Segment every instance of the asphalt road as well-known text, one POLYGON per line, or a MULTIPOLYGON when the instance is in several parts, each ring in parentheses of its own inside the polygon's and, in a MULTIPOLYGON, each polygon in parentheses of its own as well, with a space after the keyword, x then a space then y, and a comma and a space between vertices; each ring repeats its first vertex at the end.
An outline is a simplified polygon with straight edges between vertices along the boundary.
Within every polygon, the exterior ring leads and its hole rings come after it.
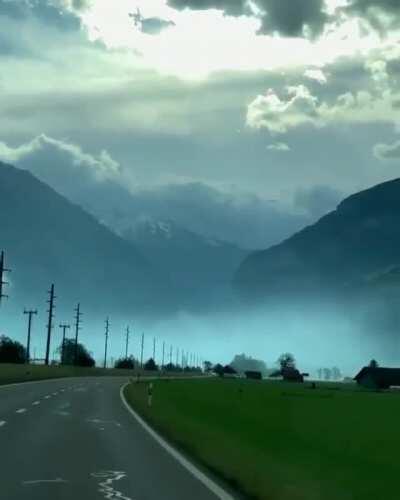
POLYGON ((6 500, 115 500, 216 500, 217 496, 161 447, 130 414, 121 402, 119 390, 126 379, 106 378, 79 378, 18 385, 0 388, 0 498, 6 500))

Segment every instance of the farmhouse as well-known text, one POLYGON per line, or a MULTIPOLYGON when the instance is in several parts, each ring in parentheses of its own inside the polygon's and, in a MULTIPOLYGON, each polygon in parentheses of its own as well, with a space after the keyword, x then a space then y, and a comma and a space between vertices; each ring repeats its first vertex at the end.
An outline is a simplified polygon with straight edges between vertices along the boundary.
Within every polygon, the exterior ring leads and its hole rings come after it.
POLYGON ((281 370, 281 373, 283 377, 283 380, 293 382, 300 382, 300 383, 304 382, 304 374, 300 373, 296 368, 288 367, 281 370))
POLYGON ((364 387, 374 389, 387 389, 392 386, 400 386, 400 368, 368 367, 363 367, 353 380, 356 380, 358 384, 364 387))

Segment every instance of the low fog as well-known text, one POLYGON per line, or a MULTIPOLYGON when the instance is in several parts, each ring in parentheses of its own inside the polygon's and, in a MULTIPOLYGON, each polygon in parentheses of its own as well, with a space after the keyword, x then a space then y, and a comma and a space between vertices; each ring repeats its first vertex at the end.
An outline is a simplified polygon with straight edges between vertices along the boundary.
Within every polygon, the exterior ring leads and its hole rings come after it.
MULTIPOLYGON (((396 352, 400 346, 393 331, 369 331, 365 325, 365 312, 360 311, 351 317, 330 307, 315 303, 311 305, 276 304, 253 307, 241 307, 233 311, 197 315, 181 312, 164 319, 135 321, 135 317, 128 318, 110 315, 110 329, 108 365, 125 354, 125 326, 130 325, 131 332, 129 353, 139 360, 141 335, 145 333, 144 360, 153 356, 153 338, 156 338, 156 361, 161 364, 162 342, 166 343, 165 360, 169 362, 169 349, 173 345, 173 363, 176 358, 176 349, 197 354, 201 359, 228 364, 236 354, 242 353, 265 361, 268 368, 274 368, 279 355, 285 352, 293 352, 300 370, 308 372, 315 378, 318 368, 338 366, 345 376, 354 376, 358 370, 373 358, 377 359, 381 365, 393 365, 397 359, 396 352)), ((102 366, 104 361, 104 323, 106 313, 87 313, 82 303, 82 329, 79 334, 79 340, 93 353, 97 366, 102 366)), ((27 318, 10 300, 1 306, 1 333, 18 340, 25 345, 27 330, 27 318)), ((39 306, 39 313, 33 320, 31 355, 43 359, 45 350, 47 315, 44 301, 39 306)), ((64 322, 72 324, 67 336, 74 337, 73 309, 65 309, 60 305, 56 310, 51 346, 52 357, 58 359, 55 349, 60 345, 62 336, 59 324, 64 322)))

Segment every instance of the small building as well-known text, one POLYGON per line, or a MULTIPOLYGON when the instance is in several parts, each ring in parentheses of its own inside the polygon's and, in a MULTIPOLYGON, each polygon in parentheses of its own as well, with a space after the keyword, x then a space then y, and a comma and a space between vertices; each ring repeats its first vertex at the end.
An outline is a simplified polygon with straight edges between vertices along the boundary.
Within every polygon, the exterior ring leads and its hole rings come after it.
POLYGON ((360 385, 367 388, 374 389, 387 389, 393 386, 400 386, 400 368, 371 367, 364 367, 353 379, 360 385))
POLYGON ((262 373, 259 371, 245 371, 245 375, 247 379, 261 380, 262 378, 262 373))
POLYGON ((304 381, 304 374, 300 373, 296 368, 285 368, 281 370, 281 373, 284 381, 294 382, 298 382, 303 383, 304 381))

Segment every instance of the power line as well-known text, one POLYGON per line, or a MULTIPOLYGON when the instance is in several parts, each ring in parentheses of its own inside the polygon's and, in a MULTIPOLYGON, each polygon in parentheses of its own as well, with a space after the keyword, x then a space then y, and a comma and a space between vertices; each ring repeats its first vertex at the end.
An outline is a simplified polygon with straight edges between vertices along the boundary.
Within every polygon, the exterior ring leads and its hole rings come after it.
POLYGON ((76 308, 74 310, 76 314, 75 315, 75 336, 74 357, 74 365, 77 365, 78 355, 78 341, 79 331, 81 328, 80 326, 81 322, 81 318, 82 314, 80 310, 80 303, 78 303, 76 308))
POLYGON ((54 301, 56 297, 55 298, 54 291, 54 283, 53 285, 52 283, 51 288, 48 292, 50 296, 49 300, 47 301, 49 304, 48 316, 47 333, 47 340, 46 349, 45 364, 48 365, 49 363, 50 350, 51 336, 51 332, 53 327, 54 309, 54 301))
POLYGON ((60 323, 59 328, 63 329, 62 345, 61 350, 61 363, 64 363, 65 359, 64 360, 65 349, 66 331, 68 329, 70 329, 70 325, 68 324, 61 324, 60 323))
POLYGON ((143 359, 144 343, 144 333, 142 333, 141 342, 141 348, 140 365, 142 369, 143 367, 143 359))
POLYGON ((3 289, 4 285, 8 285, 9 283, 5 281, 4 280, 4 274, 7 272, 11 272, 11 270, 5 268, 5 255, 4 251, 1 252, 0 261, 0 306, 3 298, 8 298, 8 295, 7 295, 3 293, 3 289))
POLYGON ((126 342, 125 359, 129 358, 128 357, 128 351, 129 343, 130 331, 129 326, 127 326, 126 331, 126 342))
POLYGON ((109 332, 109 328, 110 324, 109 323, 109 319, 108 316, 105 322, 106 326, 105 333, 105 349, 104 364, 104 368, 108 367, 107 366, 107 358, 108 344, 109 332))
POLYGON ((37 310, 28 310, 24 309, 24 315, 29 315, 28 318, 28 332, 27 336, 26 357, 26 362, 29 363, 30 359, 30 352, 31 332, 32 320, 32 316, 38 314, 37 310))

